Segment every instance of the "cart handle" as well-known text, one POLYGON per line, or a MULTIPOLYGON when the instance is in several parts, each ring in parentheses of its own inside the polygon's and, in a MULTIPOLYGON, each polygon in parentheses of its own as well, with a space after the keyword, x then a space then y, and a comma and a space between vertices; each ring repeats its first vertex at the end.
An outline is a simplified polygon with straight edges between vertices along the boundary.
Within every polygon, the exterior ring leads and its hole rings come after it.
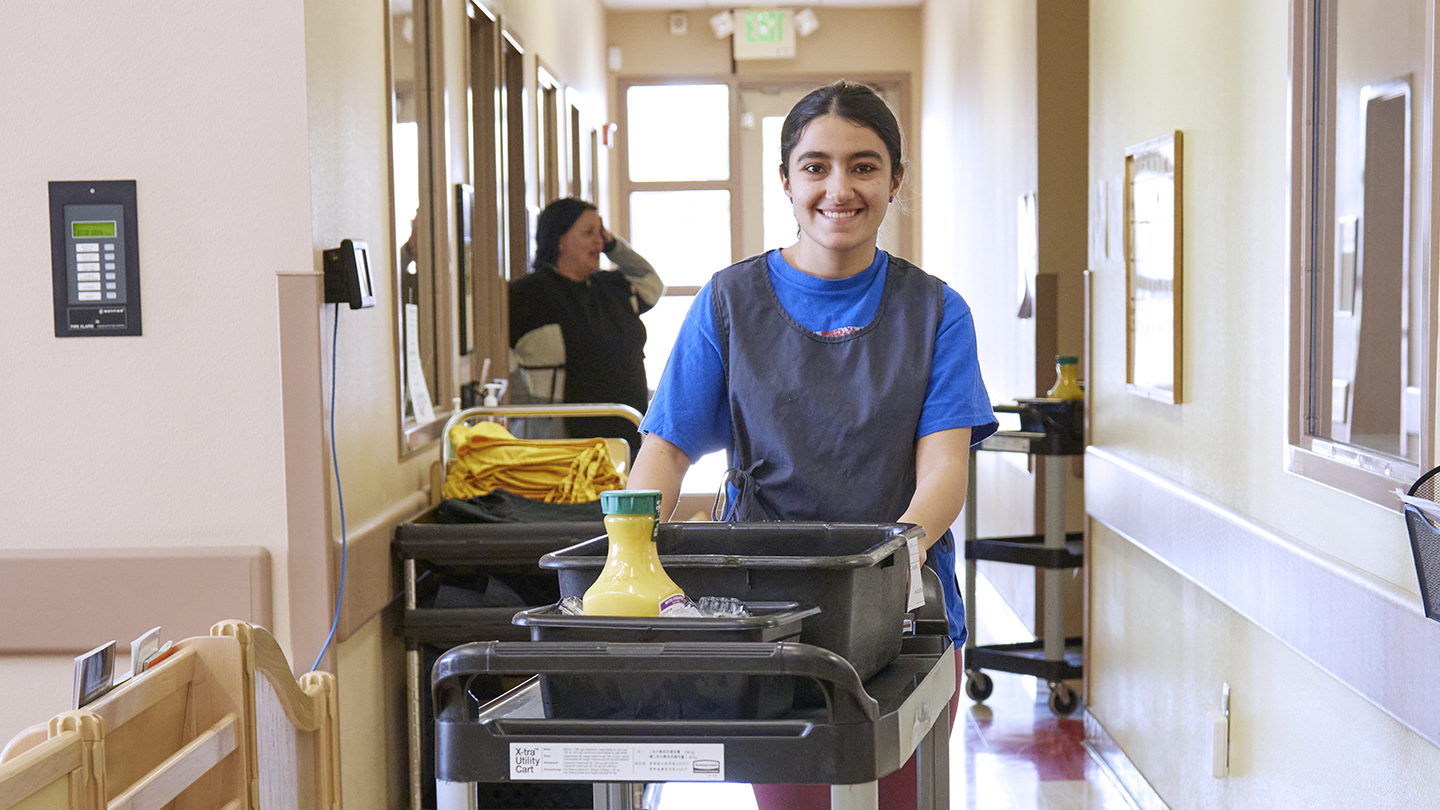
POLYGON ((442 447, 442 461, 448 464, 454 457, 449 441, 450 429, 456 425, 475 418, 492 417, 595 417, 612 416, 626 418, 638 427, 644 416, 634 407, 617 403, 558 403, 553 404, 495 406, 491 407, 479 406, 456 411, 450 416, 444 427, 442 447))
POLYGON ((632 673, 636 672, 737 674, 806 677, 814 679, 824 690, 834 725, 874 722, 879 716, 878 702, 866 692, 856 670, 841 656, 819 647, 792 642, 667 642, 638 643, 592 642, 506 642, 488 641, 460 645, 441 656, 433 666, 432 689, 436 715, 452 722, 463 719, 473 721, 478 717, 479 705, 467 690, 473 677, 480 674, 505 674, 632 673))

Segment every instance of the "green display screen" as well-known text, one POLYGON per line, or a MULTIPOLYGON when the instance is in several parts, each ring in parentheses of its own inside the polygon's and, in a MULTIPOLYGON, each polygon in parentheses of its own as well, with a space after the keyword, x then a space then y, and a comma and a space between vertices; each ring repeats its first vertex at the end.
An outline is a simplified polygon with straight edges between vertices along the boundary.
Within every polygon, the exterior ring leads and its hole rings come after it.
POLYGON ((108 237, 112 238, 116 236, 116 221, 89 221, 85 222, 77 221, 72 223, 72 234, 74 238, 101 238, 108 237))

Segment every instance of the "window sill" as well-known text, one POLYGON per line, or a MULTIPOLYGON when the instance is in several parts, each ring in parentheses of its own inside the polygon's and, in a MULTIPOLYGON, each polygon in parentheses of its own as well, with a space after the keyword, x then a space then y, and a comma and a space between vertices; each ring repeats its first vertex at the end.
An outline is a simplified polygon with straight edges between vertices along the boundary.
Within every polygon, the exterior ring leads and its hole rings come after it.
POLYGON ((1399 512, 1401 505, 1394 493, 1395 488, 1406 492, 1421 473, 1418 467, 1405 461, 1361 451, 1354 447, 1312 438, 1308 447, 1292 445, 1288 448, 1286 468, 1289 472, 1348 493, 1365 500, 1399 512))
POLYGON ((449 414, 437 414, 436 418, 425 423, 420 423, 413 420, 406 420, 401 427, 401 458, 407 458, 433 447, 440 438, 449 414))

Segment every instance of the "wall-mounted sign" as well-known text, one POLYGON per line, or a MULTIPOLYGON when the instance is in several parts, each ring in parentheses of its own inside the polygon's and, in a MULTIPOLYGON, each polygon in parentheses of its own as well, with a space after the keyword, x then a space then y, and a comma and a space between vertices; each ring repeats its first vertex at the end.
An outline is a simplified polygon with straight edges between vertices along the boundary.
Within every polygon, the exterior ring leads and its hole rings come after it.
POLYGON ((750 8, 734 10, 733 55, 735 60, 772 59, 788 59, 796 57, 793 8, 750 8))

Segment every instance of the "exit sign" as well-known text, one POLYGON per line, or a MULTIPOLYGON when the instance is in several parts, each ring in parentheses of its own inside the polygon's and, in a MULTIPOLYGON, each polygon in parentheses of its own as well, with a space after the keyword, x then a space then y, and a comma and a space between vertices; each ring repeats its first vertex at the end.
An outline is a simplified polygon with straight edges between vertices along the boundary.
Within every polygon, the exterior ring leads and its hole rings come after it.
POLYGON ((733 55, 736 60, 749 59, 787 59, 795 57, 795 34, 793 24, 793 8, 750 8, 735 11, 735 28, 733 36, 733 55))

